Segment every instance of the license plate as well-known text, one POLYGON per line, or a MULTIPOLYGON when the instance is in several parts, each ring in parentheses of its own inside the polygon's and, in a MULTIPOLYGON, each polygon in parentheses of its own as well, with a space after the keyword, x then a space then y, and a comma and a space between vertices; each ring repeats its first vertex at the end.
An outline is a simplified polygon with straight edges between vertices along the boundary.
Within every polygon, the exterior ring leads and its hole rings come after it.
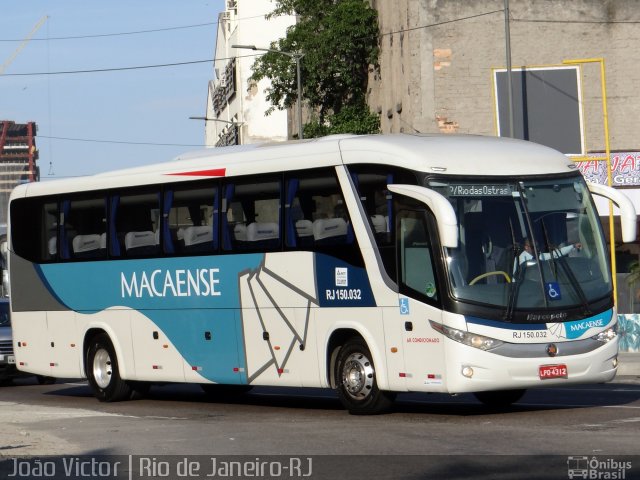
POLYGON ((8 363, 10 364, 14 364, 16 363, 15 356, 11 355, 10 355, 6 358, 8 359, 8 363))
POLYGON ((545 365, 539 367, 539 378, 542 380, 560 378, 568 378, 568 371, 567 366, 563 364, 557 365, 545 365))

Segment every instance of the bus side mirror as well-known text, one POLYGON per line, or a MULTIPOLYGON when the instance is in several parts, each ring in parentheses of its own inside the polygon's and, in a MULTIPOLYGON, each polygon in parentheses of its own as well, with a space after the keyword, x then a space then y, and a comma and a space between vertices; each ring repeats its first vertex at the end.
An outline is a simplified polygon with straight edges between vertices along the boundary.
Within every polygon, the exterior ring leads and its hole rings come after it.
POLYGON ((607 198, 616 204, 620 210, 620 214, 622 237, 623 242, 627 243, 634 242, 636 238, 636 226, 637 218, 635 208, 631 200, 623 193, 619 190, 604 185, 593 183, 588 183, 588 187, 592 194, 598 195, 607 198))
POLYGON ((447 198, 435 191, 424 187, 413 185, 389 184, 387 187, 389 191, 409 197, 427 205, 433 213, 436 219, 440 240, 443 247, 452 248, 457 248, 458 244, 458 227, 456 214, 451 204, 447 198))

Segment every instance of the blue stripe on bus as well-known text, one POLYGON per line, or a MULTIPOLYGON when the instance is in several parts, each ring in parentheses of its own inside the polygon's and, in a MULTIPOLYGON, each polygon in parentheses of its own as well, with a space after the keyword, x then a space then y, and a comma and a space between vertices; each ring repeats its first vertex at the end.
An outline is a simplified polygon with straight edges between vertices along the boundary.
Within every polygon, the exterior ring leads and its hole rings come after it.
MULTIPOLYGON (((52 295, 69 310, 87 314, 99 312, 109 308, 126 308, 134 310, 145 316, 166 336, 189 365, 201 367, 199 373, 209 380, 222 383, 247 383, 245 342, 241 315, 240 278, 246 274, 258 273, 265 260, 265 254, 242 254, 236 255, 140 259, 86 262, 70 262, 35 266, 38 274, 52 295), (239 367, 235 373, 232 367, 239 367)), ((313 303, 325 307, 376 306, 366 271, 329 256, 316 254, 314 258, 315 272, 315 292, 308 292, 313 303)), ((282 278, 290 285, 296 286, 296 278, 282 278)), ((292 275, 314 273, 292 271, 292 275)))
POLYGON ((592 328, 603 328, 608 326, 612 323, 613 317, 613 309, 609 309, 598 314, 584 319, 572 321, 524 324, 515 324, 472 317, 465 317, 466 323, 510 330, 526 330, 530 331, 539 330, 545 330, 554 325, 560 325, 565 329, 561 336, 570 339, 576 339, 580 337, 592 328))
POLYGON ((154 259, 139 259, 111 261, 61 263, 40 265, 41 277, 46 281, 49 291, 68 308, 77 312, 100 311, 117 305, 139 310, 202 308, 239 308, 238 276, 242 272, 258 268, 264 259, 264 254, 246 254, 240 255, 154 259))

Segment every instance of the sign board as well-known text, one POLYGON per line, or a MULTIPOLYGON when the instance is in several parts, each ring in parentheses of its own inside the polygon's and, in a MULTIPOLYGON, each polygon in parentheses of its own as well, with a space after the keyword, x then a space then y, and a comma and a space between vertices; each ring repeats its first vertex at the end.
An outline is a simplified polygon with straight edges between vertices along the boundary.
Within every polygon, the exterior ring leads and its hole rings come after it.
POLYGON ((583 120, 578 66, 556 66, 554 67, 521 67, 511 69, 513 102, 513 125, 514 135, 510 134, 510 127, 508 103, 508 74, 506 69, 494 69, 494 92, 498 134, 531 141, 554 148, 568 155, 584 155, 583 120))

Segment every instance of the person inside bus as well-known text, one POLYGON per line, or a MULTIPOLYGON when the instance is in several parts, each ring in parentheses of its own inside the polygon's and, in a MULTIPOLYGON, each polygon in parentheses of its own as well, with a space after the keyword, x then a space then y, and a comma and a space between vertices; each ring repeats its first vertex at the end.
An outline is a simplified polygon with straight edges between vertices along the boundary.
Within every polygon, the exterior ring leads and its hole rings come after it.
MULTIPOLYGON (((582 247, 582 244, 578 242, 562 247, 553 249, 552 252, 544 252, 539 254, 539 259, 545 261, 550 259, 568 255, 570 253, 575 250, 580 251, 582 247)), ((516 272, 518 266, 534 259, 535 258, 534 253, 533 246, 529 238, 525 238, 523 242, 523 249, 517 258, 518 264, 514 264, 513 272, 516 272)))

